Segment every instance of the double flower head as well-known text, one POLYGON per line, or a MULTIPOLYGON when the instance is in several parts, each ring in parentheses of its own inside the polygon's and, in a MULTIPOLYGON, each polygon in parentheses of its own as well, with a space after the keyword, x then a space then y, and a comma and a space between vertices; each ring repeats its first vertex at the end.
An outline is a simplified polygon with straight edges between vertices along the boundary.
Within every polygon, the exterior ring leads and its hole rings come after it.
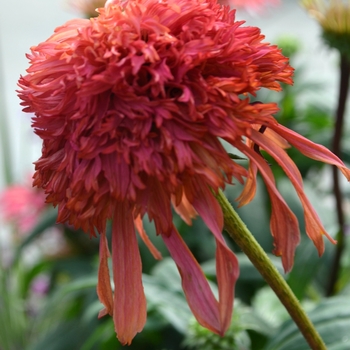
POLYGON ((238 261, 222 237, 223 214, 214 194, 235 180, 246 184, 238 200, 242 206, 251 201, 255 194, 257 171, 263 176, 272 204, 271 228, 276 254, 281 256, 285 271, 291 270, 295 248, 299 241, 298 221, 277 190, 272 170, 256 148, 268 152, 284 170, 294 186, 304 208, 307 233, 321 254, 324 248, 322 236, 327 234, 304 193, 301 175, 284 149, 292 145, 308 157, 336 165, 349 178, 350 174, 341 161, 324 147, 315 144, 279 124, 272 115, 279 110, 275 103, 252 103, 250 98, 261 88, 281 90, 280 83, 291 84, 293 69, 277 47, 264 42, 259 29, 235 20, 235 12, 213 0, 109 0, 96 18, 73 20, 58 28, 48 40, 31 49, 29 73, 19 79, 19 94, 25 111, 34 113, 33 126, 36 134, 43 140, 42 155, 35 165, 34 185, 45 189, 47 202, 58 207, 58 220, 82 229, 94 236, 100 234, 100 261, 97 292, 105 307, 99 315, 109 314, 113 317, 117 336, 123 344, 129 343, 146 322, 146 303, 141 276, 142 269, 136 235, 136 231, 156 258, 160 256, 143 229, 142 219, 147 215, 164 241, 181 274, 183 287, 189 306, 200 324, 219 334, 223 334, 230 324, 234 297, 234 288, 239 272, 238 261), (216 242, 216 264, 219 295, 215 298, 199 265, 173 224, 173 212, 178 213, 188 225, 198 213, 214 235, 216 242), (244 154, 249 161, 248 169, 231 159, 224 147, 223 140, 244 154), (109 250, 106 238, 106 222, 113 220, 111 241, 114 291, 112 291, 108 266, 109 250))

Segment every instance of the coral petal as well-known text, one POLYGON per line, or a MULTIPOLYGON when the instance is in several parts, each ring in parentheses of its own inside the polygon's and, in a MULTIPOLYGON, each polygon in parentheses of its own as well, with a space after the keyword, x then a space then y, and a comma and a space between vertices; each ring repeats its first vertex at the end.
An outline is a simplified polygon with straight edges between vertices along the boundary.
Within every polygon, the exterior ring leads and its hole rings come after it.
POLYGON ((98 276, 97 293, 99 298, 101 302, 105 307, 105 309, 100 311, 99 318, 107 314, 113 315, 113 298, 109 272, 108 261, 109 256, 110 256, 108 248, 108 244, 104 230, 101 233, 100 239, 99 260, 100 260, 98 272, 98 276))
POLYGON ((127 202, 117 203, 115 210, 115 214, 113 220, 112 245, 112 251, 113 271, 115 288, 114 295, 114 309, 113 318, 118 339, 123 344, 130 344, 135 335, 142 330, 146 321, 146 302, 142 282, 142 266, 133 222, 132 213, 127 202))
POLYGON ((257 168, 255 167, 250 166, 248 172, 248 176, 242 192, 241 193, 239 197, 237 197, 236 201, 238 201, 240 207, 249 203, 252 201, 256 193, 256 186, 257 188, 256 179, 256 172, 257 168))
POLYGON ((233 308, 234 298, 235 284, 239 276, 239 266, 238 261, 236 257, 232 251, 224 244, 220 240, 216 240, 217 245, 216 254, 216 268, 217 278, 219 293, 219 308, 221 327, 221 335, 223 336, 226 331, 231 323, 233 308))
POLYGON ((307 198, 304 192, 301 174, 295 164, 283 149, 274 146, 274 144, 262 134, 253 132, 251 136, 254 141, 266 150, 269 154, 275 158, 275 159, 285 172, 291 181, 301 201, 303 207, 306 227, 306 232, 315 245, 320 255, 324 252, 324 243, 322 237, 324 234, 332 243, 336 243, 327 233, 322 224, 320 219, 307 198))
POLYGON ((140 215, 138 215, 134 220, 135 227, 141 238, 147 247, 150 251, 153 256, 156 260, 160 260, 162 259, 162 255, 152 243, 143 227, 143 225, 142 220, 140 215))
POLYGON ((186 223, 186 224, 191 225, 192 223, 192 219, 196 217, 197 213, 191 204, 183 193, 181 200, 181 201, 177 206, 174 198, 172 198, 172 200, 174 209, 186 223))
MULTIPOLYGON (((285 272, 290 271, 293 265, 295 250, 300 241, 298 220, 286 203, 278 191, 276 187, 273 174, 270 168, 263 158, 249 147, 243 145, 238 149, 243 153, 252 161, 251 167, 256 167, 260 170, 267 188, 271 201, 272 209, 270 225, 272 234, 274 238, 275 249, 274 253, 282 258, 282 262, 285 272)), ((251 172, 256 172, 256 169, 251 172)))
POLYGON ((229 326, 231 322, 234 298, 234 287, 239 275, 239 270, 237 258, 232 251, 228 248, 222 235, 223 223, 223 214, 221 208, 209 187, 197 181, 193 185, 196 189, 196 196, 194 199, 193 206, 206 224, 215 236, 217 246, 216 253, 216 267, 219 295, 219 309, 221 329, 221 335, 223 335, 229 326))
POLYGON ((107 315, 108 313, 109 315, 109 313, 106 308, 105 308, 101 310, 98 315, 98 319, 99 319, 107 315))
POLYGON ((215 298, 203 273, 200 266, 175 228, 174 228, 170 235, 162 234, 162 237, 169 251, 179 270, 182 280, 182 285, 190 308, 197 320, 201 325, 216 333, 221 334, 220 317, 218 307, 218 303, 215 298))
POLYGON ((346 168, 343 162, 335 155, 329 150, 323 146, 315 143, 309 140, 295 132, 281 125, 276 125, 270 127, 275 130, 278 134, 282 136, 291 144, 307 157, 333 165, 337 166, 349 182, 350 180, 350 169, 346 168))

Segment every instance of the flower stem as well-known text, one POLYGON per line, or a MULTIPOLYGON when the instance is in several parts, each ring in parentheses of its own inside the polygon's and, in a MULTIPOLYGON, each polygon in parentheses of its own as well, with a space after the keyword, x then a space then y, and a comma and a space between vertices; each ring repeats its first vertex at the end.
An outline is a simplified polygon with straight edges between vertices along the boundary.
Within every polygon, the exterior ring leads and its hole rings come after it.
POLYGON ((223 193, 220 190, 217 195, 217 199, 223 211, 224 217, 225 229, 240 248, 248 257, 275 293, 287 310, 308 343, 311 349, 318 350, 326 350, 326 347, 322 339, 312 323, 301 306, 299 302, 286 282, 280 274, 267 255, 235 211, 223 193))
MULTIPOLYGON (((337 236, 337 245, 336 245, 334 258, 330 273, 329 280, 326 292, 326 296, 330 296, 336 293, 336 284, 338 279, 341 259, 342 254, 345 248, 345 242, 344 235, 345 223, 343 207, 343 198, 340 186, 339 175, 338 169, 333 166, 333 190, 335 198, 337 218, 339 229, 337 236)), ((341 154, 341 138, 343 129, 345 109, 349 88, 350 66, 350 62, 348 56, 344 54, 341 55, 340 70, 340 79, 339 90, 338 105, 336 113, 336 117, 332 148, 333 153, 339 157, 341 154)))

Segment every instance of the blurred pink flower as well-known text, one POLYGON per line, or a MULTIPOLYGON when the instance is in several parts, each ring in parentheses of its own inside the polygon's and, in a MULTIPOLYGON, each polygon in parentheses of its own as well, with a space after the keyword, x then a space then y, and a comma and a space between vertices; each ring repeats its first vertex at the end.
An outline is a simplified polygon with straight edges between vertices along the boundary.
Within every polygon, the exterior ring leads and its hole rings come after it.
POLYGON ((3 220, 9 223, 14 224, 19 233, 27 233, 37 224, 39 217, 45 207, 45 195, 43 191, 37 188, 32 187, 31 183, 21 185, 19 184, 8 187, 0 193, 0 207, 1 211, 0 214, 3 220))
POLYGON ((43 296, 47 294, 49 290, 50 285, 50 281, 49 276, 44 274, 40 274, 34 278, 31 284, 31 291, 35 294, 39 296, 43 296))
POLYGON ((217 1, 223 5, 229 5, 233 8, 238 9, 243 9, 251 13, 260 13, 264 11, 267 7, 272 6, 277 6, 280 4, 280 0, 219 0, 217 1))

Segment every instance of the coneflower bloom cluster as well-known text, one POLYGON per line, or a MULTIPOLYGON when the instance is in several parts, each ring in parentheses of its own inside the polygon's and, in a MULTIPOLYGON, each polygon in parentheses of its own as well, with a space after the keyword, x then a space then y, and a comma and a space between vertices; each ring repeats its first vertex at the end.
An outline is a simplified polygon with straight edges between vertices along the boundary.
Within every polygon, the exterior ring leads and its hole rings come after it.
POLYGON ((262 88, 281 90, 280 82, 291 84, 293 70, 278 48, 265 42, 258 28, 245 26, 235 20, 235 12, 213 0, 119 0, 107 2, 97 18, 70 21, 58 28, 48 40, 31 49, 29 73, 19 79, 19 95, 26 112, 34 112, 33 127, 43 141, 42 156, 35 164, 34 185, 45 189, 47 202, 58 206, 58 222, 67 222, 94 235, 100 234, 100 262, 97 292, 105 308, 99 315, 109 314, 113 316, 117 336, 122 343, 130 343, 135 334, 141 331, 146 321, 146 305, 141 276, 141 263, 136 237, 136 230, 156 258, 161 257, 143 230, 142 218, 147 215, 164 241, 181 274, 183 288, 190 307, 200 324, 219 334, 223 334, 231 321, 235 283, 238 277, 238 264, 235 256, 226 244, 222 235, 223 215, 214 193, 236 180, 242 183, 247 179, 239 200, 242 205, 252 200, 255 193, 257 171, 259 170, 266 183, 272 202, 271 230, 274 237, 276 254, 281 255, 283 264, 287 272, 292 267, 295 248, 299 241, 298 221, 277 190, 271 169, 261 155, 260 150, 268 152, 286 172, 294 185, 304 207, 307 232, 321 254, 323 250, 323 234, 327 235, 315 212, 304 194, 300 172, 284 150, 290 143, 309 157, 336 165, 349 177, 349 172, 341 161, 324 147, 316 145, 294 132, 278 124, 272 115, 279 110, 274 103, 252 103, 249 97, 262 88), (173 209, 189 224, 197 213, 208 226, 216 240, 216 264, 219 295, 217 301, 200 267, 173 224, 173 209), (220 140, 226 141, 244 154, 251 162, 248 170, 230 158, 220 140), (112 257, 114 292, 111 287, 108 266, 109 251, 106 236, 106 222, 112 218, 112 257))

